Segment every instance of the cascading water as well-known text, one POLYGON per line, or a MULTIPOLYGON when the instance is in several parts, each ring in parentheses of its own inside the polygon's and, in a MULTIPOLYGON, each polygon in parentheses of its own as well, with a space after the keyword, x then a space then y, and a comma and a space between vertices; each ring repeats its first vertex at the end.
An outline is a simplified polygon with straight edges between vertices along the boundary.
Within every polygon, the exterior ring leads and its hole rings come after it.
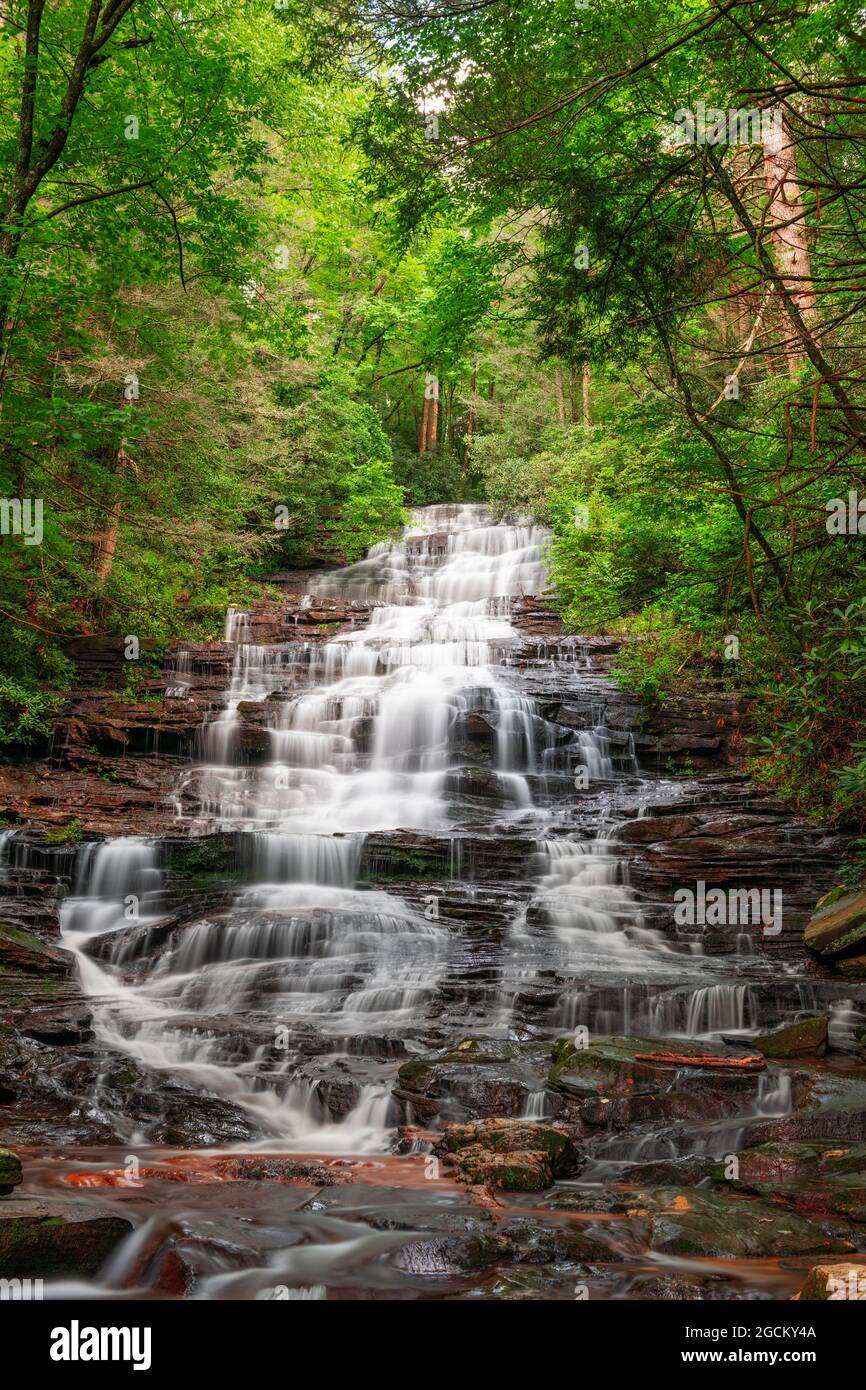
POLYGON ((315 647, 296 642, 258 644, 252 641, 249 615, 230 609, 224 638, 236 648, 224 707, 200 732, 201 759, 185 774, 182 803, 196 802, 190 831, 231 830, 252 836, 252 885, 238 893, 230 908, 171 931, 159 954, 141 956, 142 927, 159 918, 161 882, 152 847, 136 839, 88 848, 62 918, 66 939, 80 955, 84 985, 97 1000, 97 1030, 103 1041, 162 1071, 240 1104, 283 1147, 358 1150, 382 1147, 392 1115, 385 1082, 350 1082, 348 1114, 335 1126, 327 1099, 335 1062, 350 1075, 362 1035, 396 1037, 417 1024, 445 966, 448 941, 445 929, 397 896, 357 886, 364 835, 387 830, 451 832, 462 792, 459 732, 466 715, 483 709, 496 741, 489 774, 496 791, 495 821, 517 822, 533 812, 528 777, 542 772, 551 737, 533 702, 522 695, 503 661, 517 636, 508 619, 512 599, 543 587, 545 532, 529 526, 494 525, 482 507, 444 507, 419 512, 400 543, 376 546, 365 561, 322 583, 317 591, 372 595, 376 601, 369 625, 315 647), (242 753, 241 729, 252 708, 267 730, 272 756, 252 767, 242 753), (297 1078, 298 1045, 320 1055, 322 1076, 297 1078), (112 933, 94 952, 93 937, 112 933), (134 963, 134 979, 121 974, 134 963))
MULTIPOLYGON (((437 994, 458 944, 431 906, 365 884, 362 865, 366 837, 421 833, 443 840, 453 882, 476 835, 524 835, 536 843, 534 887, 507 932, 503 966, 482 1031, 508 1036, 521 988, 547 974, 566 984, 551 1026, 645 1024, 647 1033, 743 1030, 753 1022, 751 997, 741 985, 705 983, 717 963, 653 930, 629 881, 615 816, 594 812, 594 838, 551 822, 550 786, 560 801, 579 766, 597 789, 637 778, 633 740, 610 738, 592 680, 576 662, 574 642, 560 657, 539 661, 591 693, 585 728, 570 730, 548 720, 522 677, 521 639, 511 620, 513 601, 543 590, 545 531, 524 525, 494 524, 480 506, 449 506, 418 511, 400 542, 376 546, 364 561, 317 583, 316 594, 365 601, 370 620, 327 641, 256 642, 252 615, 230 609, 224 636, 235 652, 222 707, 199 732, 199 759, 185 772, 177 798, 179 827, 189 833, 232 832, 242 846, 250 881, 216 911, 173 925, 155 846, 137 838, 84 847, 74 888, 61 913, 67 942, 80 956, 83 983, 95 1002, 95 1028, 102 1043, 161 1073, 241 1107, 268 1145, 287 1150, 381 1151, 398 1116, 389 1095, 396 1067, 436 1018, 437 994), (483 768, 465 746, 471 720, 487 741, 483 768), (251 761, 244 735, 263 729, 268 755, 251 761)), ((540 1091, 527 1097, 526 1118, 545 1116, 548 1098, 540 1091)), ((179 661, 176 674, 192 678, 190 663, 179 661)))

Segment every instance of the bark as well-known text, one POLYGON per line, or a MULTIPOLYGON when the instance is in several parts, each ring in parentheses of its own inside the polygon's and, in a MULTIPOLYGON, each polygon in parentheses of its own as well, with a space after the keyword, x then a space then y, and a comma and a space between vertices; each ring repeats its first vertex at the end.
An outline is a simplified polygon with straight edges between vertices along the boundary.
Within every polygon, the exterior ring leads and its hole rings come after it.
POLYGON ((824 354, 816 336, 800 312, 792 294, 778 270, 763 241, 758 227, 754 224, 723 163, 719 160, 714 162, 715 173, 723 193, 734 210, 742 227, 748 234, 766 279, 775 289, 803 347, 807 356, 839 406, 846 423, 861 449, 866 448, 866 428, 858 410, 853 403, 841 381, 824 354))
POLYGON ((474 432, 476 410, 477 368, 471 373, 470 386, 470 399, 467 424, 465 454, 468 454, 469 443, 474 432))
MULTIPOLYGON (((812 275, 805 211, 797 173, 796 151, 791 130, 782 110, 774 114, 777 118, 771 129, 765 131, 762 142, 764 173, 769 201, 768 212, 773 258, 791 302, 808 328, 813 329, 816 315, 816 300, 812 275)), ((795 371, 805 357, 802 347, 791 345, 787 349, 789 367, 795 371)), ((796 338, 796 328, 792 320, 791 328, 796 338)))
POLYGON ((121 477, 129 461, 125 448, 125 441, 122 441, 117 453, 113 472, 117 483, 117 495, 107 515, 103 529, 96 537, 94 551, 94 563, 96 583, 98 588, 104 587, 111 573, 117 546, 122 507, 120 491, 120 483, 121 477))
MULTIPOLYGON (((102 588, 106 584, 112 569, 117 546, 122 507, 121 492, 121 479, 130 461, 126 448, 126 438, 122 437, 115 458, 113 470, 117 495, 107 514, 103 530, 95 537, 94 552, 94 564, 97 587, 102 588)), ((121 401, 122 408, 130 409, 132 402, 124 395, 121 401)))
POLYGON ((590 362, 584 361, 582 368, 581 382, 582 388, 582 421, 584 425, 588 427, 591 423, 590 402, 591 370, 590 362))
POLYGON ((418 435, 418 454, 422 453, 426 451, 427 447, 428 420, 429 408, 430 403, 425 391, 423 402, 420 428, 418 435))
POLYGON ((435 396, 430 402, 430 408, 428 414, 428 435, 427 446, 428 450, 434 449, 437 444, 437 436, 439 404, 438 397, 435 396))

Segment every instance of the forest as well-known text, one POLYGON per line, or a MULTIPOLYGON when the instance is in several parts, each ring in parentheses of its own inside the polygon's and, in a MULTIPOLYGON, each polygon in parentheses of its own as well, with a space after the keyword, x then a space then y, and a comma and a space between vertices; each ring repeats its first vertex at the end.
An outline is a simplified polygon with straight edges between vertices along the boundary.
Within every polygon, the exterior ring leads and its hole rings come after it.
POLYGON ((180 635, 216 636, 227 600, 255 592, 279 566, 349 562, 400 527, 406 505, 486 498, 499 513, 525 508, 551 527, 557 599, 570 630, 641 633, 640 690, 655 697, 714 668, 762 695, 761 774, 833 823, 863 829, 866 757, 859 717, 866 692, 862 490, 864 317, 862 19, 857 4, 505 5, 385 6, 215 5, 205 18, 132 2, 97 12, 91 33, 72 4, 30 10, 12 5, 3 24, 2 464, 4 498, 43 498, 42 543, 3 542, 4 643, 0 739, 13 747, 45 733, 70 677, 63 644, 79 634, 136 634, 152 654, 180 635), (714 139, 729 108, 749 102, 773 138, 741 146, 714 139), (674 118, 703 100, 703 141, 674 118))
MULTIPOLYGON (((31 886, 60 879, 77 903, 118 903, 164 874, 145 922, 177 921, 172 959, 204 970, 195 992, 170 997, 159 965, 149 986, 153 941, 88 947, 80 915, 62 921, 67 947, 119 972, 200 1039, 203 1015, 225 1007, 202 983, 227 948, 201 945, 228 883, 317 884, 336 894, 324 955, 344 963, 338 1015, 374 1014, 378 1060, 401 1059, 387 1117, 376 1111, 379 1078, 298 1063, 320 1130, 270 1127, 302 1154, 337 1152, 331 1130, 351 1120, 349 1152, 377 1152, 396 1125, 583 1124, 563 1072, 588 1019, 597 1086, 650 1059, 708 1057, 704 1119, 761 1059, 759 1028, 808 1028, 829 1013, 817 1053, 862 1070, 866 1004, 866 15, 859 0, 0 0, 0 837, 9 876, 31 886), (457 1026, 450 994, 424 1025, 417 979, 350 964, 339 917, 407 902, 437 934, 482 907, 448 915, 450 880, 486 883, 485 850, 464 840, 508 826, 472 950, 503 942, 518 1010, 480 1025, 470 985, 457 1026), (769 935, 737 975, 677 973, 645 934, 673 930, 670 894, 684 883, 745 892, 785 888, 784 950, 769 935), (445 1102, 411 1071, 420 1048, 482 1048, 513 1068, 527 1109, 445 1102), (576 769, 604 788, 579 837, 632 845, 640 863, 631 877, 593 862, 565 870, 557 856, 580 811, 535 832, 529 811, 583 791, 576 769), (525 964, 538 910, 504 903, 521 853, 542 857, 551 930, 590 953, 525 964), (631 945, 601 964, 584 933, 618 930, 631 945), (390 677, 400 660, 424 670, 374 696, 351 679, 390 677), (411 632, 398 615, 408 596, 438 605, 411 632), (610 987, 633 987, 634 1015, 610 1003, 610 987), (520 672, 523 695, 503 694, 502 670, 520 672)), ((127 1013, 91 1025, 101 1045, 242 1109, 198 1118, 196 1131, 168 1119, 145 1131, 125 1084, 96 1067, 89 1129, 3 1127, 3 1077, 25 1074, 23 1037, 54 1044, 12 1012, 14 1058, 0 1038, 0 1144, 253 1142, 265 1105, 212 1076, 219 1048, 192 1055, 136 1031, 127 1013)), ((809 1126, 769 1133, 779 1115, 795 1116, 821 1080, 761 1080, 752 1118, 769 1144, 841 1137, 809 1126)), ((43 921, 9 916, 43 945, 2 938, 0 968, 44 950, 43 921)), ((306 1007, 271 1014, 307 1060, 306 1007)), ((82 1083, 40 1053, 52 1094, 79 1095, 82 1083)), ((724 1249, 714 1258, 822 1252, 821 1245, 724 1249)), ((272 1008, 233 981, 227 1014, 272 1008)), ((403 1136, 390 1152, 441 1155, 434 1138, 403 1136)), ((704 917, 708 954, 731 917, 704 917)))

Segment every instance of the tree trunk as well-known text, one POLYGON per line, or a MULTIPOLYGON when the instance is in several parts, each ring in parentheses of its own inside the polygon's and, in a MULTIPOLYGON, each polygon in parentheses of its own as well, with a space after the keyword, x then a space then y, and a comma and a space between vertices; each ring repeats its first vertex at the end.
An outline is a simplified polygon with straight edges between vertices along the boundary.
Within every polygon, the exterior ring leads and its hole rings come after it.
POLYGON ((582 368, 581 384, 582 386, 582 419, 583 425, 588 427, 591 423, 590 402, 591 370, 590 362, 584 361, 582 368))
POLYGON ((428 450, 433 450, 437 444, 438 413, 439 407, 438 396, 434 396, 430 403, 430 408, 428 414, 428 419, 429 425, 427 446, 428 450))
POLYGON ((96 584, 99 589, 104 587, 111 573, 117 546, 122 507, 120 489, 120 481, 129 459, 125 449, 125 440, 122 440, 118 450, 113 471, 117 482, 117 495, 107 515, 103 529, 95 539, 94 554, 94 564, 96 584))
MULTIPOLYGON (((773 112, 774 120, 772 127, 764 132, 762 141, 764 172, 769 202, 768 212, 774 261, 792 301, 807 326, 811 328, 815 322, 816 300, 812 276, 805 211, 797 173, 796 152, 791 131, 783 111, 779 109, 773 112)), ((794 371, 805 356, 801 348, 790 344, 787 351, 789 366, 794 371)))
POLYGON ((430 401, 427 396, 425 387, 422 410, 421 421, 418 437, 418 454, 422 453, 426 451, 427 447, 428 418, 430 401))
POLYGON ((466 433, 462 455, 462 462, 460 482, 460 500, 464 499, 467 485, 471 443, 475 425, 476 413, 477 367, 472 370, 470 381, 470 398, 466 433))

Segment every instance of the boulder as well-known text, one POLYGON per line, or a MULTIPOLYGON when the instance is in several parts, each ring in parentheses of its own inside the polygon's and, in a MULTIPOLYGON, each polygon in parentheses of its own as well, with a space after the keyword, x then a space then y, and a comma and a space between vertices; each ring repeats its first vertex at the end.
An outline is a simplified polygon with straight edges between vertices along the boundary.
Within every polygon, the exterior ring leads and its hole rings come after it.
POLYGON ((0 1196, 5 1196, 11 1193, 14 1187, 22 1183, 22 1168, 21 1161, 17 1154, 7 1149, 0 1148, 0 1196))
POLYGON ((866 891, 859 891, 836 897, 835 890, 820 901, 804 932, 805 945, 821 956, 837 957, 853 952, 854 948, 866 942, 866 891))
POLYGON ((658 1254, 723 1258, 766 1257, 779 1258, 801 1254, 846 1252, 853 1248, 850 1243, 828 1236, 820 1226, 793 1212, 761 1200, 739 1200, 720 1194, 691 1189, 684 1193, 673 1189, 657 1189, 647 1193, 638 1193, 629 1198, 628 1204, 631 1209, 646 1207, 650 1225, 649 1246, 658 1254))
POLYGON ((858 1300, 866 1300, 866 1265, 851 1263, 819 1264, 811 1269, 798 1295, 799 1301, 858 1300))
MULTIPOLYGON (((576 1047, 568 1040, 554 1045, 554 1063, 548 1074, 548 1086, 578 1097, 647 1093, 668 1088, 677 1071, 676 1064, 665 1062, 665 1054, 671 1056, 686 1053, 697 1072, 701 1071, 700 1065, 691 1061, 705 1054, 709 1063, 719 1057, 719 1048, 691 1041, 684 1047, 683 1042, 656 1038, 648 1039, 629 1037, 606 1036, 594 1038, 586 1047, 576 1047)), ((732 1052, 730 1060, 735 1063, 739 1060, 732 1052)))
POLYGON ((416 1118, 426 1121, 437 1115, 455 1121, 520 1115, 529 1093, 540 1089, 550 1060, 550 1044, 545 1042, 525 1042, 467 1038, 446 1052, 404 1063, 399 1069, 393 1094, 398 1101, 411 1104, 416 1118))
POLYGON ((471 1145, 460 1150, 456 1160, 462 1177, 474 1184, 482 1184, 494 1190, 534 1192, 543 1191, 553 1184, 553 1175, 549 1156, 544 1150, 495 1151, 484 1148, 480 1145, 471 1145))
POLYGON ((468 1124, 449 1124, 445 1126, 442 1143, 446 1152, 458 1154, 458 1161, 462 1162, 463 1155, 469 1149, 479 1149, 492 1154, 513 1154, 539 1151, 546 1154, 552 1174, 558 1178, 569 1176, 577 1167, 578 1155, 571 1137, 563 1128, 542 1123, 536 1124, 523 1121, 497 1118, 468 1124))
MULTIPOLYGON (((824 1142, 781 1142, 767 1142, 754 1148, 742 1150, 736 1154, 736 1178, 732 1181, 743 1187, 774 1191, 788 1184, 801 1185, 826 1176, 866 1171, 866 1145, 860 1144, 846 1146, 824 1142)), ((727 1160, 716 1160, 709 1163, 709 1175, 718 1181, 730 1180, 727 1160)))
POLYGON ((0 1277, 9 1278, 93 1277, 116 1246, 133 1228, 130 1222, 112 1211, 96 1208, 87 1203, 62 1199, 48 1200, 19 1196, 0 1203, 0 1277))
POLYGON ((815 1016, 789 1023, 756 1036, 748 1041, 763 1055, 770 1058, 787 1058, 801 1056, 823 1055, 827 1048, 828 1022, 825 1016, 815 1016))
POLYGON ((73 958, 69 952, 45 944, 31 933, 8 924, 0 924, 0 968, 42 975, 65 975, 71 973, 73 966, 73 958))

